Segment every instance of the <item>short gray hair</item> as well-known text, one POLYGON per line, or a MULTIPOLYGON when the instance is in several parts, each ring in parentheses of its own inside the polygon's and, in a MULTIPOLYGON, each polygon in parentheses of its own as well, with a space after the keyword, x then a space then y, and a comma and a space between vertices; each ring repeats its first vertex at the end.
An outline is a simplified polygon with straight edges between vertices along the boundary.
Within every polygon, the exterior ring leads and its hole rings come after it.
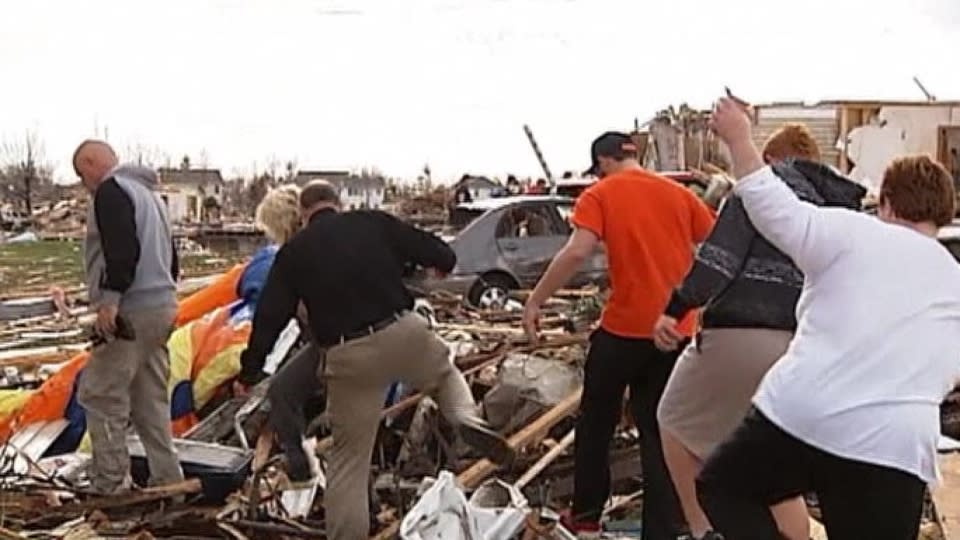
POLYGON ((338 191, 328 180, 317 179, 311 181, 304 186, 300 194, 300 205, 302 210, 307 210, 320 203, 331 203, 339 206, 341 203, 338 191))

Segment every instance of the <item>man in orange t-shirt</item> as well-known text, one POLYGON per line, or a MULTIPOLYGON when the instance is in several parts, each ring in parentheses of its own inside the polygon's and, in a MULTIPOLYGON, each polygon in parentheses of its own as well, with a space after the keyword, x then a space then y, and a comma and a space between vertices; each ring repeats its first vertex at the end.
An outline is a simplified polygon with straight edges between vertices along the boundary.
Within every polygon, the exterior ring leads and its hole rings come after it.
MULTIPOLYGON (((530 339, 536 340, 541 305, 571 278, 602 242, 606 248, 611 294, 603 310, 600 326, 591 336, 579 419, 576 427, 574 497, 572 513, 567 525, 579 534, 600 533, 600 515, 610 492, 609 445, 619 419, 625 389, 630 386, 631 412, 641 433, 641 454, 644 481, 643 540, 673 540, 685 530, 682 513, 664 461, 656 415, 658 402, 678 356, 676 352, 663 353, 653 344, 654 326, 676 285, 681 282, 692 264, 695 245, 703 241, 712 229, 714 215, 688 188, 640 168, 636 147, 627 134, 607 132, 592 143, 593 172, 602 178, 578 197, 572 219, 576 229, 565 247, 558 253, 528 299, 524 312, 524 326, 530 339)), ((689 339, 695 323, 692 313, 676 327, 680 334, 689 339)))

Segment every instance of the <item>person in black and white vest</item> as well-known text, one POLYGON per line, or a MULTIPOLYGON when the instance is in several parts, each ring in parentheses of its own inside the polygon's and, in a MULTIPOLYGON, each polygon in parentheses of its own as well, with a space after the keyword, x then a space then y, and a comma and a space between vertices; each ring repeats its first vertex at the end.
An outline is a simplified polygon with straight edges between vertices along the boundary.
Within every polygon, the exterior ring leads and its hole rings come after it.
MULTIPOLYGON (((753 227, 738 196, 728 198, 709 237, 700 248, 690 273, 674 292, 656 327, 656 342, 664 351, 676 348, 675 323, 692 310, 706 306, 702 316, 702 330, 680 357, 657 410, 666 460, 694 538, 711 538, 711 525, 697 502, 694 480, 707 456, 732 432, 750 408, 751 399, 764 374, 784 352, 796 328, 795 310, 803 282, 802 274, 787 255, 778 250, 753 227)), ((787 123, 769 138, 763 150, 764 160, 773 164, 775 172, 803 199, 821 205, 858 208, 866 190, 819 164, 818 146, 806 126, 787 123)), ((775 506, 773 512, 781 533, 789 540, 808 539, 808 519, 804 501, 800 496, 775 506)))

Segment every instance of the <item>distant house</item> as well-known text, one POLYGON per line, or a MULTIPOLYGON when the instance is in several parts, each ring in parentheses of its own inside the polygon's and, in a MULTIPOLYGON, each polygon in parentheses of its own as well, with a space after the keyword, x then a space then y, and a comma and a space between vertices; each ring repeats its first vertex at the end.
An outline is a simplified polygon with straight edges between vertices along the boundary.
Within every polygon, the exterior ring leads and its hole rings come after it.
POLYGON ((472 201, 480 200, 490 198, 496 193, 502 190, 501 186, 496 182, 486 177, 478 176, 464 175, 452 188, 455 194, 462 191, 468 192, 472 201))
POLYGON ((346 209, 379 209, 383 206, 387 181, 383 177, 360 176, 352 174, 348 171, 328 170, 300 170, 294 180, 297 185, 302 186, 313 180, 321 179, 329 182, 338 189, 342 205, 346 209))
POLYGON ((160 194, 166 204, 170 220, 175 223, 190 223, 219 221, 221 208, 223 203, 224 181, 219 169, 198 169, 189 167, 189 161, 185 162, 180 168, 162 168, 158 170, 161 183, 160 194))
POLYGON ((911 154, 924 153, 934 156, 955 173, 955 181, 960 182, 960 101, 911 101, 847 100, 843 101, 825 101, 814 104, 792 103, 779 103, 755 105, 754 134, 757 143, 762 144, 771 133, 785 123, 792 122, 805 124, 811 131, 819 146, 823 162, 836 167, 875 194, 878 189, 886 166, 898 157, 911 154))

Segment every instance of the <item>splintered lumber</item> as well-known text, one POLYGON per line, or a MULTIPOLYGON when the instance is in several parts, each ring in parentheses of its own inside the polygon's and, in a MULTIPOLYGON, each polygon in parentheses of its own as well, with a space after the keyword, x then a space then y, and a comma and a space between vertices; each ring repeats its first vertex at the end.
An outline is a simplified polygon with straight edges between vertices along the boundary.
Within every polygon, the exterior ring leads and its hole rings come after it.
MULTIPOLYGON (((220 525, 224 525, 231 526, 237 529, 254 533, 259 533, 304 538, 314 538, 321 539, 326 538, 325 532, 320 530, 311 529, 303 527, 296 527, 271 523, 245 520, 233 520, 219 522, 220 525)), ((253 535, 254 539, 260 535, 253 535)))
MULTIPOLYGON (((510 326, 483 325, 475 324, 438 323, 437 329, 443 331, 458 331, 473 334, 484 334, 507 335, 522 336, 526 333, 524 329, 510 326)), ((548 329, 546 330, 541 330, 540 334, 546 336, 560 336, 566 333, 563 329, 548 329)))
MULTIPOLYGON (((508 444, 513 450, 518 450, 534 442, 543 436, 550 429, 562 420, 574 412, 579 405, 583 389, 578 389, 545 413, 516 433, 509 437, 508 444)), ((459 475, 457 479, 459 483, 467 489, 475 488, 485 479, 497 469, 497 465, 486 459, 482 459, 459 475)))
MULTIPOLYGON (((582 390, 578 389, 545 413, 509 438, 508 443, 515 451, 534 442, 562 420, 574 412, 579 405, 581 397, 582 390)), ((458 483, 466 489, 474 489, 484 480, 497 469, 497 465, 486 459, 482 459, 457 476, 458 483)), ((371 539, 376 540, 389 540, 397 534, 401 521, 395 521, 371 539)))
POLYGON ((547 467, 559 457, 575 440, 575 430, 571 429, 563 439, 551 449, 524 473, 513 485, 520 491, 541 473, 547 467))
MULTIPOLYGON (((589 287, 582 289, 562 289, 556 292, 552 296, 552 298, 585 298, 597 295, 600 292, 598 288, 589 287)), ((510 291, 510 296, 516 298, 525 300, 533 293, 532 289, 523 289, 519 290, 510 291)))
POLYGON ((943 454, 938 456, 939 465, 942 477, 940 484, 931 490, 936 519, 942 530, 944 540, 960 540, 960 453, 955 453, 943 454))
POLYGON ((44 518, 48 518, 53 515, 58 516, 76 516, 92 510, 107 510, 149 503, 183 495, 198 493, 202 490, 201 480, 197 478, 193 478, 173 484, 148 488, 120 496, 116 495, 110 496, 92 497, 84 501, 46 509, 44 518))

